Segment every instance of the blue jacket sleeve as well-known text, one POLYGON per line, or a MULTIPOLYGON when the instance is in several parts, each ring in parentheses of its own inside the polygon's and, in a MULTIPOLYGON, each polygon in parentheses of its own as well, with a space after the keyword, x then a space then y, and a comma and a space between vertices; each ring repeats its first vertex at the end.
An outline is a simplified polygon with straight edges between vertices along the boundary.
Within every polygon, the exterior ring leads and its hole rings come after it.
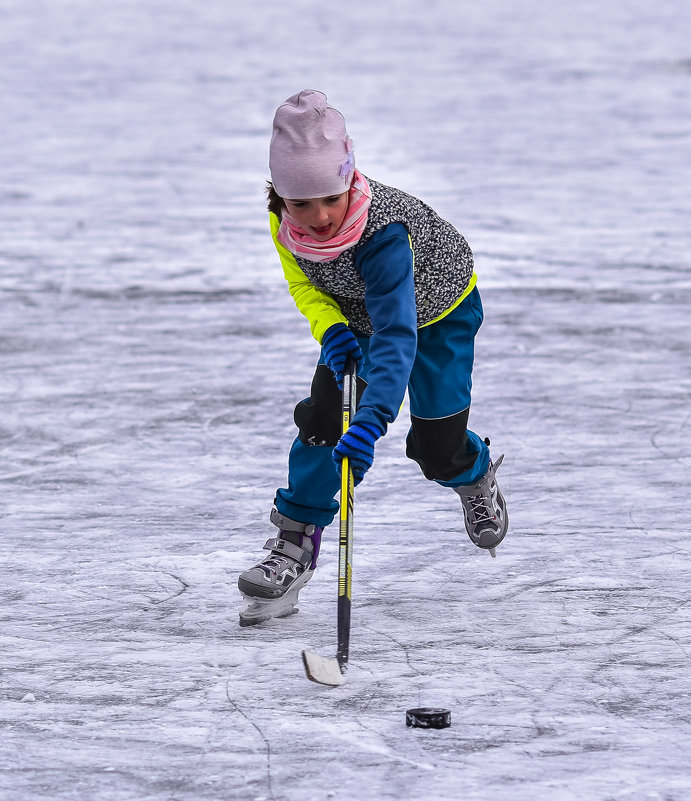
POLYGON ((356 263, 366 286, 365 301, 374 331, 370 339, 369 356, 371 366, 367 379, 368 383, 353 422, 374 424, 384 434, 388 424, 396 418, 404 398, 417 348, 417 318, 413 269, 413 254, 407 229, 400 223, 390 223, 375 234, 359 252, 356 263))

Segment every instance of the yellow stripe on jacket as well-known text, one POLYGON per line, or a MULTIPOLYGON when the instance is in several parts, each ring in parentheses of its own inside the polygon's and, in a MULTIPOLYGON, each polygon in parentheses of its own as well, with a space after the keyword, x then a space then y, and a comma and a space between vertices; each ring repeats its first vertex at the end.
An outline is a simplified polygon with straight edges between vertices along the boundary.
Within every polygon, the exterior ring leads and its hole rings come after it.
POLYGON ((330 294, 315 287, 300 268, 294 256, 277 238, 280 222, 277 216, 271 212, 270 217, 270 224, 272 237, 280 258, 284 275, 288 283, 290 293, 299 311, 309 322, 312 334, 316 341, 321 343, 324 334, 329 327, 336 323, 342 322, 347 325, 348 321, 343 315, 337 302, 330 294))

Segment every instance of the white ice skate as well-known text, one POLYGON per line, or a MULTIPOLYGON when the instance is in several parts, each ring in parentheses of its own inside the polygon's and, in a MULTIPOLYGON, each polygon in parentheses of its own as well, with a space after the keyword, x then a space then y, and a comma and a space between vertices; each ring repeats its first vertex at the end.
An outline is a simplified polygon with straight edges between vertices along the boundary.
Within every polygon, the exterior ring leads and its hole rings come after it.
POLYGON ((470 539, 478 547, 489 551, 491 557, 496 557, 496 548, 504 539, 508 530, 508 517, 505 500, 496 481, 496 472, 504 458, 503 453, 494 464, 490 461, 487 473, 474 485, 454 487, 454 491, 459 495, 463 506, 465 526, 470 539))
POLYGON ((294 521, 280 515, 275 508, 271 515, 271 521, 280 528, 279 537, 268 539, 263 548, 271 552, 265 559, 242 573, 238 580, 238 587, 247 602, 246 607, 240 611, 240 626, 255 625, 270 619, 284 617, 297 613, 298 592, 310 581, 315 569, 321 537, 322 528, 294 521))

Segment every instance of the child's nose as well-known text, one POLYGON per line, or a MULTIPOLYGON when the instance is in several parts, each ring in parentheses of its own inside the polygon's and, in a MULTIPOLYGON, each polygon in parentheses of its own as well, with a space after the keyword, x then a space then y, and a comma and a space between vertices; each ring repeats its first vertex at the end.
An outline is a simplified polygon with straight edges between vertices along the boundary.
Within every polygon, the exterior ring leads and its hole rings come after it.
POLYGON ((328 208, 324 205, 319 205, 317 208, 317 217, 318 221, 324 223, 328 222, 328 208))

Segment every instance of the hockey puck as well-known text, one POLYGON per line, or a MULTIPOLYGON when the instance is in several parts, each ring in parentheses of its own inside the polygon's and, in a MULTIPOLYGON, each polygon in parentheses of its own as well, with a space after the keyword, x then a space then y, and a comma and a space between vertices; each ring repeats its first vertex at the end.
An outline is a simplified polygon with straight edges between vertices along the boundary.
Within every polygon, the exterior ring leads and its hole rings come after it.
POLYGON ((450 710, 439 708, 414 708, 406 711, 406 727, 442 729, 450 726, 451 722, 450 710))

